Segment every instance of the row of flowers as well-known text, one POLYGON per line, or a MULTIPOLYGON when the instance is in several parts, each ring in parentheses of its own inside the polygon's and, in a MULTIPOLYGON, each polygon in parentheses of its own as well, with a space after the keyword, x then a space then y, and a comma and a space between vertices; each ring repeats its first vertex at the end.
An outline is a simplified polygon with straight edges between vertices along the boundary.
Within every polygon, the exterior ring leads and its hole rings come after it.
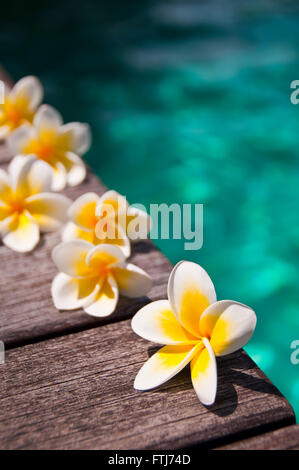
POLYGON ((53 171, 51 187, 52 191, 61 191, 67 185, 74 186, 80 184, 86 176, 86 168, 81 158, 90 148, 91 140, 90 129, 87 124, 75 122, 64 124, 62 117, 56 109, 46 104, 40 105, 44 94, 42 86, 36 77, 29 76, 22 79, 10 90, 6 90, 4 103, 1 107, 0 118, 0 138, 6 138, 9 147, 13 155, 20 154, 26 156, 34 155, 39 159, 47 163, 53 171))
MULTIPOLYGON (((142 225, 148 234, 151 224, 149 216, 144 212, 128 205, 126 199, 114 191, 109 191, 100 197, 94 193, 86 193, 73 202, 64 195, 57 193, 69 185, 78 185, 85 179, 86 168, 81 157, 89 149, 91 140, 89 126, 81 123, 64 124, 60 114, 53 107, 42 104, 43 90, 38 78, 25 76, 10 90, 6 90, 5 101, 0 107, 0 138, 5 138, 14 157, 9 165, 7 172, 0 170, 0 233, 4 244, 12 250, 24 253, 33 250, 39 242, 40 232, 62 231, 62 242, 53 249, 52 258, 59 272, 52 282, 51 292, 56 309, 69 310, 83 308, 86 313, 98 317, 104 317, 114 312, 120 294, 130 297, 146 296, 152 286, 152 279, 146 272, 128 261, 131 254, 132 226, 142 225), (113 209, 110 214, 108 207, 113 209)), ((231 301, 217 301, 213 283, 204 269, 195 263, 183 261, 175 266, 170 276, 168 284, 168 299, 150 303, 137 312, 132 321, 132 328, 141 337, 165 346, 150 358, 139 371, 134 384, 137 390, 148 390, 165 383, 190 362, 192 383, 201 402, 208 406, 215 402, 217 386, 217 366, 215 357, 229 354, 243 347, 253 334, 257 319, 252 309, 240 303, 231 301)))

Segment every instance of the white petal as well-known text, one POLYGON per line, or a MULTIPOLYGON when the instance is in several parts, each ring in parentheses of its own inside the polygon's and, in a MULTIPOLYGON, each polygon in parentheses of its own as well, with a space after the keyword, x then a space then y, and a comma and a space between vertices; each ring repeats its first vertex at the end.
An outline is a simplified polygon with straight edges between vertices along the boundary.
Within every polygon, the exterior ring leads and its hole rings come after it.
POLYGON ((32 139, 36 138, 37 134, 35 128, 29 124, 23 124, 12 132, 7 139, 7 143, 10 150, 14 155, 26 153, 26 147, 32 139))
POLYGON ((29 174, 31 170, 33 165, 37 162, 37 159, 32 155, 25 157, 20 156, 16 156, 11 163, 9 168, 10 178, 12 182, 12 189, 18 194, 19 198, 25 198, 31 194, 31 189, 29 185, 29 174))
POLYGON ((53 280, 51 288, 51 292, 54 304, 57 309, 64 310, 71 310, 79 308, 85 305, 89 305, 95 298, 100 286, 94 280, 88 279, 75 279, 63 273, 59 273, 53 280))
POLYGON ((54 231, 60 228, 67 219, 67 211, 72 201, 64 195, 52 193, 39 193, 41 194, 36 194, 26 199, 26 208, 39 226, 42 231, 54 231))
POLYGON ((4 216, 1 221, 0 224, 0 233, 2 237, 2 238, 12 230, 10 229, 14 229, 16 227, 17 221, 17 214, 15 213, 8 216, 4 214, 1 214, 4 216))
POLYGON ((12 181, 13 176, 20 172, 21 169, 28 159, 28 156, 18 155, 11 160, 8 166, 8 173, 12 181))
POLYGON ((90 192, 84 194, 74 201, 69 209, 68 214, 69 218, 77 225, 81 228, 85 230, 93 231, 95 226, 95 212, 96 206, 99 200, 99 196, 95 193, 90 192))
POLYGON ((66 170, 64 166, 61 162, 56 162, 55 167, 54 169, 51 165, 52 171, 52 190, 58 192, 58 191, 62 191, 65 187, 67 183, 67 174, 66 170))
POLYGON ((46 192, 50 191, 52 183, 52 177, 53 173, 51 167, 46 163, 40 160, 36 160, 34 156, 30 156, 17 155, 10 163, 8 168, 8 172, 12 180, 19 174, 25 163, 29 161, 29 159, 33 159, 32 163, 26 177, 26 184, 28 184, 28 190, 30 194, 34 194, 42 192, 46 192))
POLYGON ((198 352, 192 360, 191 363, 191 375, 193 386, 199 399, 204 405, 208 406, 212 405, 215 401, 217 389, 217 366, 215 356, 212 348, 208 340, 204 337, 203 341, 205 348, 198 352))
POLYGON ((131 298, 143 296, 147 294, 150 290, 152 286, 152 279, 145 271, 138 267, 130 263, 120 267, 113 268, 113 274, 117 282, 120 294, 131 298))
POLYGON ((63 125, 60 130, 60 135, 65 136, 70 143, 70 148, 74 153, 78 155, 82 155, 87 152, 90 147, 91 143, 91 137, 90 128, 88 124, 76 122, 74 122, 63 125))
POLYGON ((10 184, 10 179, 8 173, 4 170, 0 168, 0 184, 4 184, 5 186, 9 186, 10 184))
POLYGON ((41 160, 36 160, 31 167, 28 176, 28 182, 30 190, 30 194, 35 194, 47 192, 51 191, 53 179, 53 171, 51 167, 45 162, 41 160))
POLYGON ((165 346, 152 356, 142 367, 139 371, 135 379, 134 388, 138 390, 149 390, 158 387, 172 378, 186 366, 191 360, 199 346, 185 345, 177 345, 175 346, 165 346))
POLYGON ((212 281, 204 269, 200 266, 194 263, 186 261, 182 261, 175 266, 170 275, 168 286, 168 296, 173 312, 184 327, 195 336, 199 336, 199 321, 203 312, 208 306, 216 301, 216 293, 212 281))
POLYGON ((70 164, 70 168, 67 172, 67 182, 69 186, 75 186, 81 184, 84 180, 86 176, 86 167, 82 159, 77 155, 73 153, 69 152, 67 154, 67 159, 69 160, 70 164))
POLYGON ((183 344, 188 344, 197 343, 198 339, 188 333, 181 325, 171 310, 171 308, 168 300, 158 300, 150 303, 139 310, 132 319, 131 325, 134 332, 145 339, 160 344, 170 345, 183 344))
POLYGON ((33 123, 34 127, 38 130, 39 133, 44 130, 58 131, 61 125, 62 127, 63 122, 62 118, 60 114, 56 109, 51 106, 43 104, 38 110, 34 117, 33 123))
POLYGON ((151 230, 152 226, 152 220, 150 216, 144 211, 134 207, 130 206, 128 209, 127 214, 129 218, 134 217, 133 220, 129 221, 127 228, 127 233, 129 238, 133 241, 147 238, 147 233, 151 230))
POLYGON ((89 251, 93 248, 92 244, 82 240, 74 240, 57 245, 52 251, 52 258, 57 267, 59 271, 64 273, 72 277, 78 278, 82 278, 87 277, 91 275, 90 270, 86 264, 86 258, 89 251))
POLYGON ((240 303, 227 300, 223 300, 215 303, 206 309, 200 320, 200 331, 202 335, 210 338, 210 342, 216 356, 222 356, 233 352, 243 347, 251 338, 255 329, 256 323, 256 315, 252 309, 240 303))
POLYGON ((62 231, 62 241, 65 242, 78 239, 80 238, 78 235, 78 227, 72 222, 67 222, 62 231))
POLYGON ((20 252, 28 252, 32 250, 37 244, 39 240, 39 228, 37 224, 30 218, 29 214, 24 213, 20 215, 15 215, 13 219, 10 223, 8 227, 6 227, 6 232, 3 236, 3 242, 6 246, 15 251, 20 252))
POLYGON ((13 88, 11 92, 11 96, 13 100, 24 99, 28 102, 28 107, 30 111, 34 111, 40 104, 43 98, 43 88, 40 82, 37 77, 33 76, 27 76, 18 81, 13 88))
POLYGON ((118 291, 117 284, 115 280, 112 275, 108 275, 104 283, 98 292, 95 298, 89 306, 84 307, 85 312, 92 316, 99 317, 105 317, 113 313, 116 307, 118 300, 118 291))

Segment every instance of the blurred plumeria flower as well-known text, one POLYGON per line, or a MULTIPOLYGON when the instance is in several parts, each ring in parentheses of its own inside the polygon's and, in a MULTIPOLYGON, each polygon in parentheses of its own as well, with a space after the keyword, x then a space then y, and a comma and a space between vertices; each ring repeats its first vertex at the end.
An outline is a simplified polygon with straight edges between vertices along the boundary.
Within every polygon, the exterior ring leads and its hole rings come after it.
POLYGON ((43 98, 43 89, 39 80, 33 76, 27 76, 18 81, 10 91, 6 86, 4 99, 4 103, 0 105, 0 139, 4 139, 14 130, 25 123, 31 123, 35 113, 43 98))
POLYGON ((94 193, 87 193, 77 199, 70 207, 68 213, 70 221, 66 226, 63 232, 63 241, 67 241, 77 239, 83 239, 96 245, 102 243, 107 243, 119 246, 123 251, 126 257, 130 255, 130 243, 129 239, 135 239, 146 238, 148 232, 151 226, 151 218, 146 212, 129 205, 126 198, 116 192, 111 190, 100 197, 94 193))
POLYGON ((86 168, 80 156, 87 152, 90 146, 91 139, 89 125, 75 122, 64 124, 61 116, 57 110, 50 106, 46 105, 42 105, 35 114, 32 125, 28 124, 24 124, 9 135, 8 140, 8 144, 11 150, 14 154, 29 155, 34 155, 39 159, 47 163, 53 169, 53 180, 52 189, 55 191, 60 191, 67 185, 74 186, 80 184, 84 179, 86 175, 86 168))
POLYGON ((65 221, 67 216, 67 210, 71 203, 67 197, 50 192, 52 181, 52 172, 46 164, 37 160, 33 156, 25 159, 20 156, 16 156, 11 162, 8 169, 8 173, 0 169, 0 234, 4 244, 13 250, 19 252, 29 252, 39 243, 40 231, 44 232, 53 231, 59 229, 65 221))
POLYGON ((193 385, 199 399, 204 405, 212 405, 215 400, 217 388, 217 369, 215 356, 223 356, 231 353, 243 347, 250 340, 256 325, 256 316, 252 309, 240 303, 228 300, 216 301, 216 295, 213 283, 204 269, 195 263, 183 261, 175 266, 170 276, 168 284, 168 300, 162 300, 153 302, 139 310, 132 320, 132 327, 135 333, 147 340, 166 345, 156 353, 143 365, 135 379, 134 386, 136 390, 148 390, 159 386, 173 377, 191 361, 191 376, 193 385))
POLYGON ((75 240, 61 243, 53 249, 52 257, 60 273, 54 279, 52 285, 52 298, 57 309, 70 310, 82 307, 88 314, 98 317, 104 317, 110 315, 115 309, 118 301, 119 293, 128 297, 137 297, 145 295, 151 288, 152 284, 151 277, 144 271, 135 265, 126 263, 123 251, 115 245, 102 244, 95 246, 85 240, 75 240))

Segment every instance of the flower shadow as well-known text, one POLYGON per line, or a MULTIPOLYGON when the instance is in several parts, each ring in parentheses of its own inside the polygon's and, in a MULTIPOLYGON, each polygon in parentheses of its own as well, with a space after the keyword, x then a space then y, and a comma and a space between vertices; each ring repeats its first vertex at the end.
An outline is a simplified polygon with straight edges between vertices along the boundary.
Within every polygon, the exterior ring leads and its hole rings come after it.
MULTIPOLYGON (((261 394, 267 394, 281 396, 281 394, 262 372, 245 352, 242 350, 224 357, 217 358, 218 380, 218 386, 216 400, 214 404, 205 408, 209 411, 220 417, 228 416, 234 413, 239 403, 238 393, 240 388, 244 388, 251 391, 256 395, 261 394)), ((155 393, 164 393, 173 394, 179 391, 189 391, 193 389, 190 374, 190 366, 188 365, 177 375, 158 389, 153 391, 155 393)), ((161 347, 148 347, 148 353, 149 357, 159 350, 161 347)))

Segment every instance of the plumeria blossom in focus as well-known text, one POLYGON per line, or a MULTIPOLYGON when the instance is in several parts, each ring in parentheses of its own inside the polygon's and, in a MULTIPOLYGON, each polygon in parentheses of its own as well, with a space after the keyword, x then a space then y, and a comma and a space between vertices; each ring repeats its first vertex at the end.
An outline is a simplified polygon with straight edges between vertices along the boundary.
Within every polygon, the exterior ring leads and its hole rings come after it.
POLYGON ((65 222, 67 215, 67 210, 72 202, 65 196, 50 192, 52 183, 52 172, 46 164, 38 160, 33 156, 25 159, 22 157, 16 156, 11 162, 8 169, 8 173, 0 169, 0 234, 4 244, 13 250, 19 252, 29 252, 39 243, 40 231, 45 232, 53 231, 59 229, 65 222))
POLYGON ((27 76, 18 81, 10 91, 6 86, 4 99, 4 103, 0 105, 0 139, 4 139, 14 130, 25 123, 31 123, 35 113, 43 98, 43 88, 39 80, 33 76, 27 76))
POLYGON ((166 345, 150 358, 142 367, 136 377, 134 384, 136 390, 149 390, 161 385, 173 377, 189 363, 191 363, 191 377, 194 388, 200 401, 207 406, 214 404, 217 388, 217 373, 216 356, 223 356, 231 353, 243 347, 250 340, 256 325, 256 316, 252 309, 240 303, 228 300, 216 301, 216 295, 213 283, 204 269, 195 263, 183 261, 176 265, 171 273, 168 284, 168 300, 155 301, 147 305, 137 312, 132 321, 132 327, 135 333, 147 340, 166 345))
POLYGON ((146 238, 148 232, 151 226, 151 219, 147 213, 128 204, 126 198, 112 190, 102 195, 101 197, 94 193, 87 193, 77 199, 69 209, 68 213, 70 221, 66 226, 63 232, 63 241, 67 241, 75 239, 83 239, 96 245, 102 243, 114 244, 120 247, 126 256, 130 255, 130 239, 146 238))
POLYGON ((47 163, 53 169, 53 182, 52 189, 55 191, 60 191, 67 185, 74 186, 80 184, 84 179, 86 175, 86 168, 84 163, 80 157, 89 149, 91 141, 89 125, 76 122, 64 124, 61 116, 57 110, 50 106, 46 105, 42 105, 35 114, 32 124, 24 124, 9 135, 8 140, 8 144, 11 150, 15 154, 20 154, 26 156, 33 154, 39 159, 47 163))
POLYGON ((57 309, 66 310, 72 310, 82 307, 86 313, 96 317, 104 317, 109 315, 115 310, 120 294, 130 297, 137 297, 145 295, 151 288, 152 281, 150 276, 138 267, 125 261, 125 256, 122 250, 114 245, 103 244, 95 246, 85 240, 75 240, 61 243, 53 249, 52 256, 54 262, 60 272, 54 279, 52 285, 52 298, 57 309))

